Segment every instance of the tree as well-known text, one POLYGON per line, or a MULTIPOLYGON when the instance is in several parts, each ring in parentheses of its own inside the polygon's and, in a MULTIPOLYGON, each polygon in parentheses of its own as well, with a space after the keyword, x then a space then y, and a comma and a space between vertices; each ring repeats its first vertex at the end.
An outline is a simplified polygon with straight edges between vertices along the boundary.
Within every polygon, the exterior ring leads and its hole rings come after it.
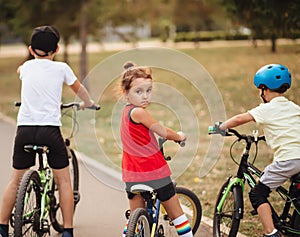
POLYGON ((184 0, 186 1, 179 0, 175 0, 173 12, 173 20, 176 26, 178 32, 182 32, 206 30, 214 30, 220 28, 219 22, 216 21, 224 15, 221 8, 219 3, 214 0, 209 1, 201 0, 184 0))
POLYGON ((299 1, 287 0, 283 1, 279 0, 249 0, 245 1, 233 0, 222 0, 223 5, 234 21, 235 19, 238 24, 249 27, 252 31, 253 39, 263 38, 261 39, 269 38, 271 41, 271 51, 274 52, 276 51, 276 42, 277 38, 282 37, 286 37, 290 38, 294 31, 299 31, 299 9, 300 3, 299 1))

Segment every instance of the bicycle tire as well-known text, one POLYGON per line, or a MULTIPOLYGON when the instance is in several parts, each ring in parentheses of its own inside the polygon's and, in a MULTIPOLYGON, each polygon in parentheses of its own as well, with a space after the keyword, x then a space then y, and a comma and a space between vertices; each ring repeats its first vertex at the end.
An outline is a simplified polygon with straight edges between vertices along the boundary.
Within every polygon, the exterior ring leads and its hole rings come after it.
MULTIPOLYGON (((195 193, 188 189, 183 187, 176 187, 176 193, 184 213, 187 217, 191 226, 194 235, 197 231, 200 225, 202 216, 202 209, 200 201, 196 195, 195 193)), ((158 226, 163 226, 164 234, 166 236, 176 236, 177 234, 174 225, 171 220, 168 216, 163 206, 161 206, 161 210, 159 222, 158 226)))
POLYGON ((300 216, 298 212, 296 211, 298 210, 294 210, 293 213, 291 221, 291 227, 297 230, 298 232, 298 234, 291 235, 289 236, 296 237, 300 237, 300 216))
MULTIPOLYGON (((59 202, 55 201, 58 200, 58 189, 53 179, 53 184, 52 191, 53 195, 57 198, 51 200, 52 201, 50 213, 50 219, 54 230, 60 233, 63 232, 63 220, 60 206, 59 202)), ((69 165, 71 180, 74 198, 74 214, 75 212, 77 203, 78 203, 80 198, 79 191, 79 170, 78 161, 74 151, 70 148, 70 165, 69 165)))
POLYGON ((126 233, 126 237, 150 237, 150 231, 151 233, 150 226, 149 217, 147 212, 145 209, 141 208, 137 208, 131 213, 128 222, 127 231, 126 233))
POLYGON ((183 187, 176 187, 176 192, 180 203, 186 216, 188 217, 192 230, 192 231, 194 235, 197 231, 201 222, 202 214, 202 207, 200 201, 196 195, 195 193, 188 189, 183 187))
POLYGON ((237 235, 240 223, 240 219, 237 214, 243 212, 243 199, 242 188, 239 186, 233 186, 225 200, 220 213, 217 213, 217 207, 222 198, 225 191, 229 182, 229 180, 223 184, 219 192, 216 203, 214 212, 213 225, 213 237, 234 237, 237 235))
POLYGON ((40 230, 41 222, 40 224, 41 199, 41 195, 40 190, 41 184, 39 175, 36 171, 32 170, 26 171, 21 180, 17 193, 14 216, 14 237, 33 236, 42 236, 45 234, 40 230))

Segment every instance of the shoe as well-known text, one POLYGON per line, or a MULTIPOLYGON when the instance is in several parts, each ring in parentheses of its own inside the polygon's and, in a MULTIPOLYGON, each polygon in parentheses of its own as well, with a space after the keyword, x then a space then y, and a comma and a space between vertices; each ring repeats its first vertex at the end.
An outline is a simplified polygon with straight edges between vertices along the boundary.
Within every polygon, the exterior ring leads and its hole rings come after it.
POLYGON ((3 228, 0 226, 0 237, 8 237, 8 231, 7 231, 3 228))
POLYGON ((280 231, 277 230, 277 232, 271 235, 265 235, 264 233, 263 237, 283 237, 283 236, 280 231))
POLYGON ((66 231, 64 231, 62 235, 62 237, 72 237, 74 236, 70 233, 66 231))

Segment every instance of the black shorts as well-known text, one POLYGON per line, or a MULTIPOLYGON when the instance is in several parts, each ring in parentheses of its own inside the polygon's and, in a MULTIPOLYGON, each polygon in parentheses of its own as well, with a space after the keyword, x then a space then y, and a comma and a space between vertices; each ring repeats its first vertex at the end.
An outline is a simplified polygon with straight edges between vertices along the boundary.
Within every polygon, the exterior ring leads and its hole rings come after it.
MULTIPOLYGON (((169 177, 167 178, 171 181, 169 183, 154 189, 157 193, 157 198, 161 201, 166 201, 173 197, 174 196, 176 192, 175 187, 173 183, 169 177)), ((141 190, 138 192, 132 192, 128 190, 128 188, 126 188, 127 195, 128 199, 132 199, 137 193, 141 194, 143 197, 143 193, 145 193, 146 192, 141 190)), ((127 187, 129 186, 127 182, 126 185, 127 187)), ((162 179, 165 181, 168 179, 162 179)), ((153 181, 151 181, 149 182, 153 183, 153 181)), ((130 184, 132 184, 131 182, 130 184)))
POLYGON ((13 159, 13 167, 16 169, 26 169, 31 167, 35 165, 36 155, 33 151, 29 153, 24 151, 24 145, 30 145, 47 146, 49 149, 49 153, 47 154, 49 166, 55 169, 61 169, 67 167, 69 164, 68 156, 65 143, 61 134, 60 128, 57 126, 18 126, 15 139, 13 159))

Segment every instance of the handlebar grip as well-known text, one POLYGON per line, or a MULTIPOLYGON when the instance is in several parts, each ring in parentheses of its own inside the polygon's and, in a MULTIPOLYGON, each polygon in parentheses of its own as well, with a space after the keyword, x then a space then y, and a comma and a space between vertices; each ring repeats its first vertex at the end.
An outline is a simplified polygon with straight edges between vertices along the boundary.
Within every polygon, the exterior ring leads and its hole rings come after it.
POLYGON ((222 123, 217 123, 219 124, 215 124, 214 126, 209 126, 208 129, 208 134, 210 135, 215 134, 219 134, 223 136, 229 136, 227 128, 226 130, 224 130, 220 129, 219 126, 222 123))
POLYGON ((209 134, 213 134, 217 133, 216 127, 214 126, 208 126, 208 134, 211 135, 209 134))
POLYGON ((184 139, 183 141, 179 141, 177 142, 180 146, 181 147, 185 147, 186 143, 186 141, 184 139))
POLYGON ((101 108, 101 106, 99 105, 92 105, 94 106, 86 107, 87 109, 96 110, 100 110, 101 108))

